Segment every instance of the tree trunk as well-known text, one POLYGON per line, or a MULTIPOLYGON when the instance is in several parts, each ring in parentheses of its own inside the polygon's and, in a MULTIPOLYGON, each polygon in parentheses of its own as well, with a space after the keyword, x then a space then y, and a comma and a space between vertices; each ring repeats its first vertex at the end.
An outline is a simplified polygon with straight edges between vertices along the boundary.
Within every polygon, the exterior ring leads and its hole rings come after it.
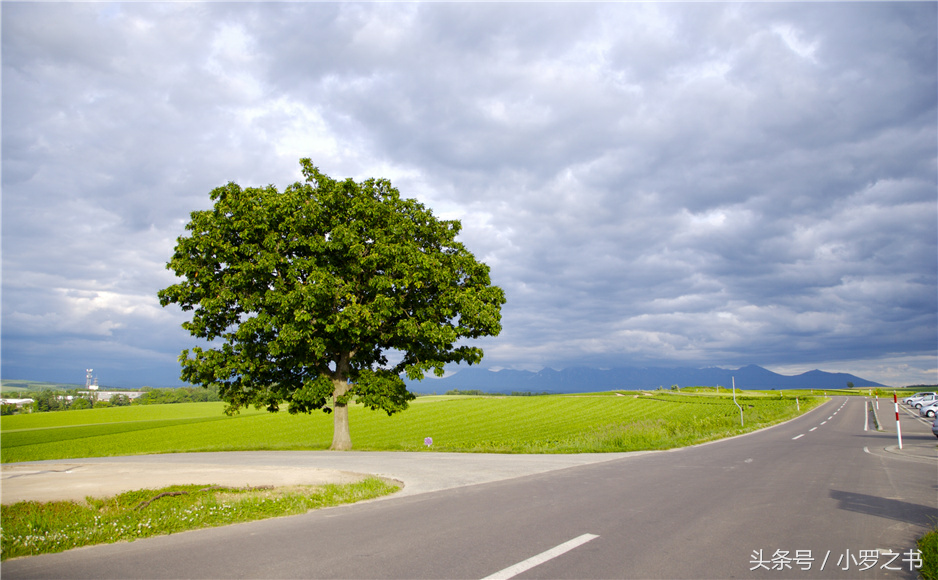
POLYGON ((334 434, 332 444, 329 449, 339 451, 347 451, 352 449, 352 445, 350 436, 348 414, 348 408, 346 404, 336 403, 334 407, 334 434))
POLYGON ((339 398, 344 396, 349 390, 348 379, 347 381, 350 355, 348 352, 339 358, 333 378, 333 397, 334 431, 333 440, 330 450, 347 451, 352 449, 350 434, 347 403, 338 402, 339 398))

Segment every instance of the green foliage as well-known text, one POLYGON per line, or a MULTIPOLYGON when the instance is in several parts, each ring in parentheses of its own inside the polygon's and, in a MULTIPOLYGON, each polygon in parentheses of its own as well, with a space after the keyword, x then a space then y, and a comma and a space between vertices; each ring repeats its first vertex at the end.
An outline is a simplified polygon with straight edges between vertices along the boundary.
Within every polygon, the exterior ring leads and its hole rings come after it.
POLYGON ((178 387, 179 388, 156 389, 148 389, 139 397, 131 399, 125 395, 118 395, 112 396, 112 403, 118 405, 124 405, 133 404, 137 405, 170 404, 200 402, 221 401, 216 389, 208 388, 178 387), (113 403, 116 396, 119 403, 113 403))
MULTIPOLYGON (((569 453, 671 448, 746 432, 798 415, 795 398, 749 395, 738 398, 745 412, 745 429, 739 426, 739 413, 730 396, 665 394, 620 396, 610 393, 592 396, 488 397, 419 397, 406 414, 368 414, 362 405, 352 405, 349 412, 356 425, 357 447, 364 450, 425 450, 424 437, 433 437, 433 451, 529 453, 569 453)), ((222 414, 223 403, 194 404, 96 409, 79 413, 16 415, 0 419, 3 436, 0 461, 6 462, 155 453, 209 451, 326 449, 330 444, 331 424, 325 415, 303 416, 248 411, 231 417, 222 414), (87 418, 88 425, 68 421, 87 418)), ((800 398, 801 413, 817 405, 822 398, 800 398)))
POLYGON ((919 573, 923 580, 938 580, 938 528, 935 528, 918 540, 917 545, 921 553, 922 565, 919 573))
POLYGON ((376 478, 369 478, 356 483, 343 485, 303 486, 281 490, 237 489, 200 485, 179 485, 153 490, 130 491, 111 498, 88 498, 86 503, 60 501, 44 503, 24 502, 0 507, 3 531, 0 549, 1 559, 62 551, 81 546, 122 541, 274 517, 304 513, 309 510, 355 502, 382 496, 397 491, 398 487, 376 478))
MULTIPOLYGON (((132 400, 129 395, 120 393, 112 394, 108 400, 92 400, 93 395, 74 389, 63 390, 48 388, 32 391, 20 391, 16 393, 18 398, 31 398, 35 401, 29 406, 28 411, 41 412, 71 410, 84 410, 94 408, 104 408, 112 406, 128 406, 132 404, 144 404, 142 405, 177 403, 220 401, 217 390, 210 388, 181 387, 177 388, 155 389, 143 387, 144 396, 132 400)), ((17 411, 13 407, 10 411, 4 410, 3 415, 13 414, 17 411)), ((34 386, 39 383, 29 383, 34 386)))
POLYGON ((456 344, 463 339, 499 334, 504 291, 490 284, 489 270, 455 239, 461 228, 459 221, 440 220, 415 199, 403 199, 387 179, 335 181, 319 171, 308 158, 300 160, 306 183, 295 183, 279 193, 273 186, 245 189, 234 183, 212 190, 213 209, 191 213, 188 236, 180 237, 168 268, 185 280, 159 292, 161 305, 177 304, 193 318, 182 325, 195 337, 222 343, 214 348, 193 347, 180 355, 183 381, 217 388, 230 413, 251 405, 275 411, 285 402, 291 413, 343 408, 354 398, 367 407, 386 411, 390 415, 405 408, 415 395, 407 391, 402 374, 415 381, 431 370, 441 376, 445 363, 481 361, 483 352, 478 348, 456 344), (393 352, 401 361, 391 366, 386 354, 393 352))
POLYGON ((63 396, 52 390, 42 390, 29 397, 34 399, 33 410, 39 412, 58 411, 67 409, 63 396))
POLYGON ((128 395, 120 394, 113 394, 109 399, 108 403, 112 406, 129 406, 132 402, 128 395))
POLYGON ((75 397, 68 406, 68 410, 80 410, 89 409, 93 408, 94 404, 88 399, 83 397, 75 397))

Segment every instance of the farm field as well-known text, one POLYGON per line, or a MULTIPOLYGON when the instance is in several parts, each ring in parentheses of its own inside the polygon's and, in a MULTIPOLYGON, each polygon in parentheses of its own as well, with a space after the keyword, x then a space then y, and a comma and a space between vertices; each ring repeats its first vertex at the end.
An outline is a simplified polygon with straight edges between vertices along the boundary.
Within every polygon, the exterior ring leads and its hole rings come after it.
MULTIPOLYGON (((355 450, 523 453, 570 453, 626 451, 680 447, 755 430, 793 417, 821 403, 822 397, 801 397, 798 402, 788 394, 747 392, 736 397, 743 410, 744 426, 740 427, 740 413, 731 396, 706 393, 630 392, 518 397, 429 396, 416 399, 407 411, 391 416, 356 406, 350 407, 351 436, 355 450), (432 438, 432 446, 424 445, 427 437, 432 438)), ((333 417, 324 413, 294 415, 249 409, 231 417, 223 415, 224 403, 189 403, 122 407, 5 416, 0 419, 0 461, 7 462, 180 452, 326 449, 331 444, 333 417)))

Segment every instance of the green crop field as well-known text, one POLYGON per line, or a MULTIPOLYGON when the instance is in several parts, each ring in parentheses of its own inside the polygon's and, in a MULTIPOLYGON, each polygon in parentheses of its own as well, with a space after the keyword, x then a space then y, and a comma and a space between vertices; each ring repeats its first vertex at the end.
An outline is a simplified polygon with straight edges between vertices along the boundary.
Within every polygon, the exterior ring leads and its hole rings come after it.
MULTIPOLYGON (((527 397, 479 397, 447 396, 419 397, 407 411, 391 416, 353 405, 350 409, 351 435, 356 450, 382 450, 523 453, 568 453, 625 451, 674 448, 747 432, 794 417, 820 403, 823 398, 795 398, 774 393, 748 392, 737 398, 743 409, 745 427, 740 427, 740 413, 730 396, 710 394, 637 393, 633 392, 527 397), (433 440, 429 449, 423 442, 428 436, 433 440)), ((224 403, 167 404, 14 415, 0 418, 0 461, 7 462, 158 453, 209 451, 327 449, 332 439, 332 416, 319 412, 307 416, 250 409, 232 417, 223 414, 224 403)))

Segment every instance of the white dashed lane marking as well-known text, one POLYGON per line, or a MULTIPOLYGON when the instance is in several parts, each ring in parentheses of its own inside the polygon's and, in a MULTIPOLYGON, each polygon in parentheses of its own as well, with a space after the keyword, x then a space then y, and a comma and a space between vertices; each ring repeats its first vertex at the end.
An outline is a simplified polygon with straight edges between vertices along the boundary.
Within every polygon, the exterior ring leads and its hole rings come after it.
POLYGON ((543 563, 559 556, 600 536, 592 534, 584 534, 580 536, 553 548, 533 557, 488 576, 484 580, 507 580, 543 563))
MULTIPOLYGON (((827 418, 827 420, 821 422, 819 426, 824 425, 829 421, 845 406, 846 402, 844 402, 832 415, 827 418)), ((800 434, 792 438, 792 440, 796 440, 802 438, 806 434, 800 434)), ((809 432, 812 432, 819 428, 817 426, 810 429, 809 428, 809 432)))

